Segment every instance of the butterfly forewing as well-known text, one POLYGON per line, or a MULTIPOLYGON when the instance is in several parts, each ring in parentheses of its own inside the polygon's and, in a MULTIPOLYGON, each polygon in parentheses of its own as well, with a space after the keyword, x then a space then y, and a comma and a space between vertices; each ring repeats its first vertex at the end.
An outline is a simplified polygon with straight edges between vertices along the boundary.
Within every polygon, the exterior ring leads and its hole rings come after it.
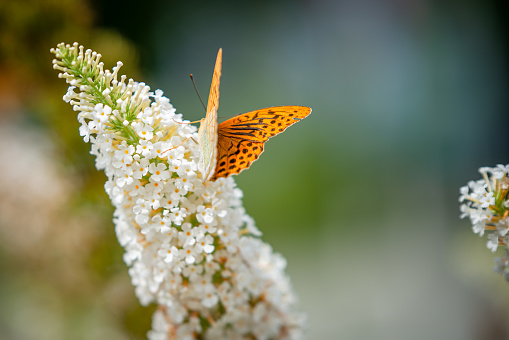
POLYGON ((259 156, 263 151, 264 143, 270 138, 282 132, 289 126, 306 117, 311 113, 311 108, 302 106, 279 106, 266 108, 254 111, 237 116, 219 124, 217 131, 218 136, 217 161, 216 168, 211 180, 215 180, 221 177, 227 177, 232 174, 236 174, 249 167, 259 156))
POLYGON ((204 181, 208 181, 213 174, 216 167, 218 132, 217 113, 219 101, 219 89, 221 72, 222 58, 222 49, 219 49, 216 60, 208 101, 206 117, 202 119, 198 133, 198 141, 200 145, 200 158, 198 164, 199 169, 202 174, 204 181))
POLYGON ((209 95, 207 107, 207 115, 215 108, 216 115, 215 120, 217 126, 217 111, 219 103, 219 89, 221 73, 222 63, 222 49, 220 48, 217 55, 215 67, 209 95))

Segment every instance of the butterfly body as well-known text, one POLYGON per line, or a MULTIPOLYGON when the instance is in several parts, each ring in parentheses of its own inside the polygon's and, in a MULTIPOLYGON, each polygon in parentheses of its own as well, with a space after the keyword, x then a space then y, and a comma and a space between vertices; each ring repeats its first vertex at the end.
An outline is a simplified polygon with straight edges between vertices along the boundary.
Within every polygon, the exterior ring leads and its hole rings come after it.
POLYGON ((311 108, 303 106, 280 106, 265 108, 239 115, 225 121, 218 125, 217 120, 217 112, 219 101, 219 81, 221 73, 222 55, 222 49, 219 49, 208 101, 206 118, 202 119, 198 133, 198 142, 200 146, 200 158, 198 162, 198 166, 204 181, 214 181, 222 177, 227 177, 233 174, 237 174, 246 169, 257 159, 264 149, 264 143, 270 138, 284 131, 287 127, 308 116, 311 112, 311 108))

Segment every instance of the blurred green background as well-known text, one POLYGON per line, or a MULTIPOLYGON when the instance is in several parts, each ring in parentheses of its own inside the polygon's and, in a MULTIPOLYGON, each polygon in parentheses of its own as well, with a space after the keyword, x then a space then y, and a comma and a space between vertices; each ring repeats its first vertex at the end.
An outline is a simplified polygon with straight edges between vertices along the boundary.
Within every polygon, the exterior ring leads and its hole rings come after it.
POLYGON ((494 255, 485 248, 485 240, 471 233, 469 221, 459 220, 458 189, 469 180, 479 178, 477 168, 508 162, 508 73, 509 7, 506 1, 345 0, 341 1, 114 1, 0 0, 0 313, 0 339, 144 339, 153 309, 138 306, 113 230, 111 205, 103 189, 105 176, 94 169, 94 160, 79 135, 75 111, 61 100, 68 87, 52 68, 50 49, 60 42, 78 42, 101 53, 108 69, 121 59, 123 74, 163 90, 185 119, 197 120, 205 116, 188 76, 193 73, 202 96, 207 97, 217 49, 223 47, 220 116, 226 117, 263 107, 278 105, 305 105, 313 108, 312 115, 269 142, 260 161, 236 178, 248 213, 254 217, 267 242, 288 259, 288 272, 299 299, 299 309, 308 313, 308 339, 509 339, 509 286, 492 271, 494 255))

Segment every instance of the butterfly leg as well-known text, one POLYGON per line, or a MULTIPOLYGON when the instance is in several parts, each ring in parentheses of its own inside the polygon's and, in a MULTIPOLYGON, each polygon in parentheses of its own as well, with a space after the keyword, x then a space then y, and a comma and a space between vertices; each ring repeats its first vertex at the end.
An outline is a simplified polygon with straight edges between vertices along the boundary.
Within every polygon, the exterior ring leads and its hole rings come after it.
POLYGON ((191 139, 196 142, 192 137, 187 137, 189 138, 184 139, 182 142, 175 146, 164 151, 159 154, 162 155, 167 152, 177 148, 183 144, 190 139, 191 139))
POLYGON ((203 119, 197 121, 187 122, 182 122, 176 121, 174 118, 173 120, 175 123, 185 125, 197 123, 202 121, 203 119))

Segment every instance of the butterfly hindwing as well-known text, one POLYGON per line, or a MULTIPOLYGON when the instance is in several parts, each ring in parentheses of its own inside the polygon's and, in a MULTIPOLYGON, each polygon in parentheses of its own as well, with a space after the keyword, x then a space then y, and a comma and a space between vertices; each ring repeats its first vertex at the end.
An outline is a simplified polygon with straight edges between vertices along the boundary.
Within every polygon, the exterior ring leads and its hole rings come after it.
POLYGON ((238 174, 243 170, 248 168, 259 156, 263 152, 264 144, 263 142, 254 142, 237 138, 219 138, 218 143, 218 154, 217 163, 214 175, 212 176, 211 180, 215 180, 221 177, 226 177, 233 174, 238 174))
POLYGON ((309 115, 311 111, 311 108, 300 106, 279 106, 266 108, 254 111, 237 116, 219 124, 217 131, 218 135, 217 162, 214 174, 211 178, 211 181, 221 177, 227 177, 232 174, 238 174, 243 170, 249 168, 253 161, 255 161, 263 151, 264 143, 270 138, 284 131, 286 128, 309 115))

